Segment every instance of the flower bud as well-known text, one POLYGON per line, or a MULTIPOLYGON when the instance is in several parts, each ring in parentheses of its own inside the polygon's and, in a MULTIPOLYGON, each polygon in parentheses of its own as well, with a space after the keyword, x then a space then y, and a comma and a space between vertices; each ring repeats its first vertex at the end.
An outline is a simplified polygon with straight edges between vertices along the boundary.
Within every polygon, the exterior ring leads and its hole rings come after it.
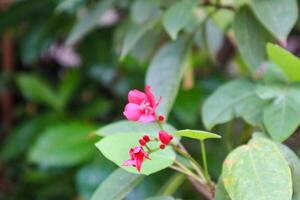
POLYGON ((146 143, 147 142, 143 139, 140 139, 139 142, 141 146, 144 146, 146 143))
POLYGON ((145 142, 149 142, 150 141, 150 137, 147 135, 145 135, 144 134, 143 139, 145 142))

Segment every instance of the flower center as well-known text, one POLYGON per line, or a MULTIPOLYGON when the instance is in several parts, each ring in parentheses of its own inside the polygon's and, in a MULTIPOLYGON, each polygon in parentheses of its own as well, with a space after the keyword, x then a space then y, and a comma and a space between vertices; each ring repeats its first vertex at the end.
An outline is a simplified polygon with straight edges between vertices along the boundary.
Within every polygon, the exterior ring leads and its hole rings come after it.
POLYGON ((153 110, 150 104, 150 103, 145 100, 144 101, 140 103, 140 105, 139 109, 145 112, 145 114, 152 114, 153 110))

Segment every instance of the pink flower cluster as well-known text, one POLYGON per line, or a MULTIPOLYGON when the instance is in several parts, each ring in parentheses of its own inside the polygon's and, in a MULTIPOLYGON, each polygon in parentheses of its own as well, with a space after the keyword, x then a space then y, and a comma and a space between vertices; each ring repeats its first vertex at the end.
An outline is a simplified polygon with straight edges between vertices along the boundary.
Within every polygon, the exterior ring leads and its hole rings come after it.
MULTIPOLYGON (((157 102, 151 90, 151 87, 147 85, 145 88, 145 93, 136 89, 132 90, 128 93, 128 104, 126 105, 123 113, 129 121, 138 121, 144 123, 155 122, 160 123, 164 121, 164 117, 161 115, 156 118, 156 109, 162 99, 160 98, 157 102)), ((151 160, 148 154, 152 152, 152 151, 147 145, 148 142, 153 141, 160 141, 159 149, 164 149, 166 145, 170 143, 173 138, 173 136, 165 131, 161 129, 158 134, 158 139, 151 140, 148 135, 144 135, 139 141, 140 146, 135 147, 130 149, 129 153, 130 159, 125 161, 122 166, 132 166, 136 168, 140 172, 142 164, 145 159, 151 160), (146 147, 149 152, 145 152, 143 147, 147 146, 146 147)))

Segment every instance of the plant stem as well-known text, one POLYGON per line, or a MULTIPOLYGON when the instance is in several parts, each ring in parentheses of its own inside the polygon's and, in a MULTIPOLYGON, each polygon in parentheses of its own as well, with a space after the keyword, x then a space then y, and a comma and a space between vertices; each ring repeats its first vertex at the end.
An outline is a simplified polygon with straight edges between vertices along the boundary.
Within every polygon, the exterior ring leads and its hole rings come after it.
POLYGON ((210 181, 210 176, 209 176, 207 163, 206 152, 204 141, 205 140, 200 140, 201 150, 203 162, 204 170, 204 174, 206 179, 209 184, 210 181))
POLYGON ((190 161, 196 171, 202 180, 204 177, 204 176, 202 172, 202 168, 201 167, 195 159, 190 155, 186 152, 185 152, 177 146, 175 144, 171 143, 170 145, 174 148, 173 149, 186 158, 190 161))

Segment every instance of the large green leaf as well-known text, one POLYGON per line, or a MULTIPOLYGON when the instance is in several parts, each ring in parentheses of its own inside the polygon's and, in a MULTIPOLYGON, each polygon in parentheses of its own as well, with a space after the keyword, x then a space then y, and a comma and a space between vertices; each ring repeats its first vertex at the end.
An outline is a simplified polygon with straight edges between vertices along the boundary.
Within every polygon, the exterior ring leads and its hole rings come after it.
POLYGON ((278 65, 287 76, 290 81, 300 81, 300 62, 299 58, 298 58, 291 53, 284 49, 276 45, 269 43, 268 42, 267 49, 268 55, 270 60, 271 60, 278 65))
POLYGON ((290 149, 286 146, 282 144, 278 144, 278 146, 281 152, 287 161, 289 166, 291 170, 293 183, 293 196, 292 200, 300 200, 300 161, 296 154, 290 149))
POLYGON ((149 30, 159 21, 160 17, 160 12, 156 12, 158 13, 153 14, 153 16, 148 20, 144 23, 140 24, 132 24, 129 29, 125 37, 124 43, 122 49, 121 55, 121 59, 123 59, 129 52, 144 34, 149 30))
POLYGON ((95 7, 91 10, 83 17, 77 22, 71 31, 67 39, 67 44, 73 44, 79 40, 81 38, 87 33, 93 29, 99 22, 99 20, 112 5, 114 1, 115 0, 104 0, 106 1, 101 1, 96 3, 95 7))
POLYGON ((187 0, 183 1, 179 1, 175 3, 169 8, 167 10, 164 15, 163 20, 163 24, 166 30, 174 41, 177 37, 178 32, 186 25, 193 14, 193 8, 195 4, 196 3, 191 0, 187 0))
POLYGON ((40 135, 34 146, 30 150, 29 155, 29 159, 33 162, 37 163, 41 165, 50 166, 72 166, 83 162, 89 160, 92 156, 94 152, 93 143, 94 141, 88 137, 89 133, 93 130, 93 126, 85 124, 72 122, 74 123, 66 123, 54 126, 50 128, 40 135))
POLYGON ((234 19, 233 26, 234 34, 236 43, 241 55, 250 69, 255 72, 266 58, 265 46, 270 39, 269 35, 262 26, 255 18, 251 12, 247 7, 242 7, 236 14, 234 19))
MULTIPOLYGON (((96 134, 100 136, 106 136, 114 134, 122 133, 131 134, 144 134, 155 135, 160 131, 160 127, 155 123, 143 123, 124 120, 123 120, 121 121, 115 122, 107 125, 101 128, 96 131, 96 134)), ((172 126, 168 124, 163 124, 163 129, 172 134, 175 134, 176 129, 172 126)))
MULTIPOLYGON (((115 134, 107 136, 102 139, 96 143, 96 147, 100 150, 105 157, 112 161, 119 166, 130 172, 134 173, 138 173, 136 168, 129 166, 127 167, 122 165, 124 161, 130 159, 129 152, 130 148, 137 146, 139 146, 138 140, 143 137, 143 134, 126 134, 122 133, 120 134, 115 134)), ((168 167, 174 162, 176 156, 174 152, 170 147, 166 147, 164 150, 160 150, 150 154, 151 160, 145 160, 142 166, 141 174, 149 175, 156 172, 168 167)), ((155 141, 147 144, 152 149, 159 147, 159 143, 155 141)))
POLYGON ((291 200, 292 196, 292 184, 291 171, 286 160, 281 153, 276 144, 269 140, 262 138, 256 138, 251 140, 248 144, 240 147, 231 152, 224 162, 223 169, 223 183, 228 193, 232 200, 264 200, 268 199, 277 200, 291 200))
POLYGON ((286 41, 288 35, 297 21, 298 13, 297 3, 296 0, 283 0, 285 1, 279 0, 250 0, 250 4, 254 12, 258 18, 261 23, 276 37, 280 40, 286 41))
POLYGON ((181 130, 176 132, 176 134, 182 136, 182 137, 186 137, 194 139, 202 140, 209 139, 218 139, 222 137, 216 134, 204 131, 195 130, 185 129, 186 130, 181 130))
POLYGON ((173 42, 165 44, 156 54, 151 63, 148 69, 146 77, 146 84, 151 86, 156 98, 162 97, 162 101, 158 107, 157 112, 160 116, 160 114, 167 116, 171 109, 178 92, 180 84, 183 74, 185 68, 184 62, 185 62, 190 45, 190 40, 181 38, 173 42))
POLYGON ((122 169, 117 169, 106 179, 103 181, 93 195, 91 199, 92 200, 121 200, 136 186, 141 182, 144 177, 142 175, 132 174, 127 172, 122 169))
POLYGON ((57 109, 60 105, 56 95, 54 92, 53 88, 51 88, 49 84, 44 80, 43 80, 36 76, 28 74, 20 74, 17 78, 17 83, 23 95, 28 99, 37 103, 40 103, 49 105, 57 109))
POLYGON ((147 20, 151 20, 151 17, 155 14, 159 12, 158 2, 157 1, 141 0, 135 0, 131 8, 131 19, 134 23, 138 24, 147 23, 147 20))
POLYGON ((228 193, 225 188, 223 181, 223 177, 221 175, 218 182, 215 194, 215 199, 213 200, 231 200, 231 199, 228 193))
POLYGON ((215 91, 205 102, 203 106, 202 115, 203 122, 207 129, 211 129, 217 124, 223 123, 229 121, 235 117, 241 116, 250 121, 252 121, 252 115, 257 116, 252 111, 258 112, 254 109, 256 106, 260 106, 261 103, 256 93, 255 89, 255 85, 249 81, 244 79, 239 79, 230 82, 222 86, 215 91))
POLYGON ((274 99, 270 105, 268 105, 264 111, 263 117, 263 121, 266 128, 274 140, 281 142, 285 140, 295 132, 300 123, 300 110, 298 109, 300 106, 300 90, 296 88, 287 88, 272 86, 274 87, 268 86, 270 87, 263 87, 258 89, 259 96, 265 98, 274 99))

